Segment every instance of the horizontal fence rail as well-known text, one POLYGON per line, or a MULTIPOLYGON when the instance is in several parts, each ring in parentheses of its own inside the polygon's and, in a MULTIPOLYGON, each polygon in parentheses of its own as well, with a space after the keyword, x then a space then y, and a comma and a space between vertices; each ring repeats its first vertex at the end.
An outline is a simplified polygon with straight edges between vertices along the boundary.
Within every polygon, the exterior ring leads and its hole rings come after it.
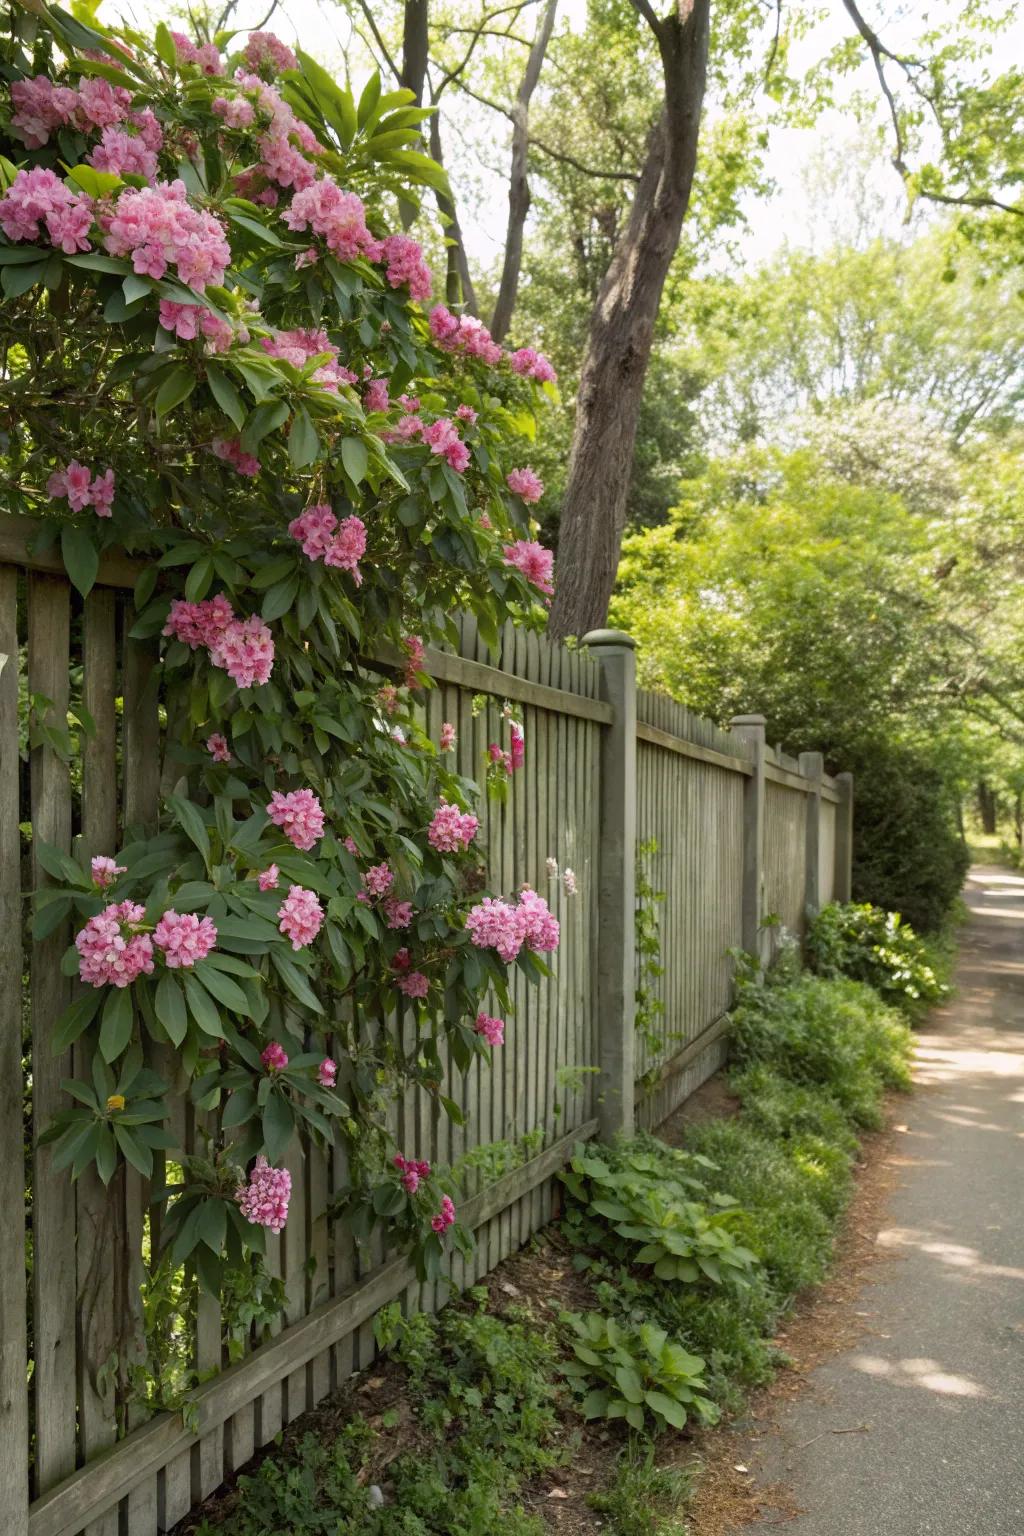
MULTIPOLYGON (((0 1197, 6 1220, 0 1256, 0 1527, 9 1536, 160 1536, 280 1431, 374 1358, 373 1315, 387 1301, 434 1309, 447 1297, 445 1284, 420 1285, 405 1258, 373 1244, 361 1251, 326 1209, 347 1175, 341 1149, 325 1155, 296 1137, 285 1160, 292 1177, 291 1216, 281 1236, 268 1240, 268 1267, 284 1284, 287 1305, 267 1342, 249 1341, 229 1364, 218 1301, 200 1294, 187 1345, 200 1380, 186 1413, 148 1410, 124 1386, 148 1359, 143 1298, 162 1219, 147 1180, 123 1167, 106 1191, 90 1173, 76 1182, 52 1169, 39 1137, 62 1102, 61 1078, 89 1071, 82 1047, 54 1053, 54 1026, 74 987, 60 969, 71 926, 31 942, 25 893, 50 883, 33 850, 42 841, 82 857, 115 851, 130 828, 152 831, 178 769, 163 760, 157 643, 129 639, 139 563, 115 552, 103 556, 95 589, 82 601, 32 519, 0 516, 0 1197)), ((473 1255, 450 1263, 456 1287, 475 1283, 549 1221, 557 1208, 557 1174, 578 1140, 661 1121, 724 1061, 735 951, 766 949, 761 920, 771 912, 799 936, 808 909, 849 894, 851 780, 827 778, 812 753, 798 762, 766 747, 761 717, 745 717, 725 731, 664 696, 637 690, 629 637, 601 631, 575 650, 508 626, 492 651, 464 619, 457 648, 428 651, 418 721, 434 741, 447 721, 457 728, 457 771, 482 783, 497 709, 507 699, 522 714, 527 752, 504 804, 481 795, 480 830, 493 890, 510 896, 526 882, 547 896, 563 931, 551 978, 537 988, 513 973, 514 1012, 504 1048, 451 1080, 466 1123, 453 1124, 412 1088, 393 1108, 390 1127, 402 1147, 435 1163, 492 1167, 469 1174, 460 1217, 477 1238, 473 1255), (657 926, 657 958, 637 952, 636 846, 650 847, 640 866, 657 926)), ((204 1123, 177 1085, 173 1051, 153 1053, 172 1091, 172 1163, 201 1145, 204 1123)), ((409 1045, 414 1024, 400 1012, 378 1023, 409 1045)), ((374 657, 375 668, 404 668, 398 653, 374 657)))

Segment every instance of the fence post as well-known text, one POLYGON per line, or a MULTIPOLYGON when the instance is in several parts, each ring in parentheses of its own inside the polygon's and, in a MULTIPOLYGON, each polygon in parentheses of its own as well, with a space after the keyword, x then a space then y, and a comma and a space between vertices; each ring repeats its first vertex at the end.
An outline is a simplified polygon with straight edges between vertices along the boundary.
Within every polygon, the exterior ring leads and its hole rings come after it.
POLYGON ((729 728, 738 738, 753 746, 752 774, 745 779, 743 814, 743 868, 741 940, 744 951, 762 960, 760 936, 764 871, 765 781, 766 718, 758 713, 733 717, 729 728))
POLYGON ((802 776, 811 782, 813 786, 807 794, 805 848, 805 911, 811 916, 816 916, 821 908, 820 855, 821 831, 821 795, 824 766, 823 755, 819 752, 806 752, 799 755, 799 769, 802 776))
POLYGON ((599 866, 597 888, 598 914, 597 997, 600 1081, 598 1113, 601 1136, 605 1141, 621 1131, 631 1135, 634 1128, 635 901, 636 821, 636 661, 632 637, 614 630, 596 630, 583 637, 582 643, 591 649, 601 669, 602 697, 614 708, 613 722, 602 729, 599 866))
POLYGON ((836 776, 836 788, 840 799, 836 809, 835 862, 834 879, 834 899, 838 902, 849 902, 852 897, 853 811, 854 805, 854 782, 852 773, 844 772, 836 776))

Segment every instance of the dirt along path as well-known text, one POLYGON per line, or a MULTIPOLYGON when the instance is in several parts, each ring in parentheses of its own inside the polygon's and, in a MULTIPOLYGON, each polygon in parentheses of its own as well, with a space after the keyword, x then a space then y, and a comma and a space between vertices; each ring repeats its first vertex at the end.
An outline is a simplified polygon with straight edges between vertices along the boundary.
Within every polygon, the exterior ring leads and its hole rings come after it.
POLYGON ((971 914, 963 932, 955 1001, 934 1014, 918 1037, 917 1094, 907 1104, 887 1161, 894 1178, 873 1246, 884 1262, 872 1264, 864 1287, 845 1304, 859 1322, 860 1336, 811 1369, 803 1391, 774 1403, 734 1441, 735 1454, 767 1497, 747 1534, 784 1528, 788 1536, 1024 1536, 1024 877, 1004 870, 975 868, 965 894, 971 914))

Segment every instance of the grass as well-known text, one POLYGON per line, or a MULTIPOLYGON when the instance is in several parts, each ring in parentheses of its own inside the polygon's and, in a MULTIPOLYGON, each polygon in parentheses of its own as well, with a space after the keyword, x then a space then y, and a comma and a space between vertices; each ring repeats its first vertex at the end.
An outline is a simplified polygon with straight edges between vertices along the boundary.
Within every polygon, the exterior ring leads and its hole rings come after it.
MULTIPOLYGON (((670 1345, 703 1361, 703 1394, 725 1413, 737 1410, 749 1388, 765 1381, 784 1358, 770 1341, 796 1294, 823 1278, 851 1188, 860 1132, 880 1124, 885 1092, 907 1086, 910 1032, 899 1014, 858 983, 782 973, 765 982, 744 982, 735 1016, 731 1089, 741 1103, 737 1114, 689 1128, 680 1154, 648 1135, 612 1148, 587 1148, 594 1174, 567 1174, 573 1194, 563 1232, 576 1246, 575 1263, 596 1311, 615 1319, 623 1339, 663 1329, 670 1345), (706 1242, 709 1218, 731 1254, 738 1243, 755 1258, 735 1268, 706 1261, 692 1280, 657 1278, 653 1254, 697 1252, 689 1243, 706 1242)), ((201 1536, 455 1536, 541 1536, 548 1524, 529 1509, 529 1487, 569 1464, 581 1429, 563 1371, 570 1349, 568 1324, 528 1313, 493 1315, 480 1288, 433 1319, 386 1309, 377 1322, 392 1387, 387 1406, 366 1412, 358 1395, 345 1422, 335 1412, 319 1422, 317 1435, 290 1440, 285 1453, 271 1454, 199 1528, 201 1536)), ((619 1421, 610 1428, 622 1447, 606 1486, 588 1499, 607 1536, 685 1536, 690 1474, 659 1463, 656 1444, 619 1421)), ((636 1386, 634 1367, 627 1359, 617 1380, 627 1402, 636 1386)))

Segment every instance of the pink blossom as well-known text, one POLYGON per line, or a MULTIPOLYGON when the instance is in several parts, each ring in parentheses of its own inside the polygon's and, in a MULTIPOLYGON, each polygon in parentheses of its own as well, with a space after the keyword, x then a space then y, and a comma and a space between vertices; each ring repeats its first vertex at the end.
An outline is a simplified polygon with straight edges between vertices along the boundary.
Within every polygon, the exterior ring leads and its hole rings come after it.
POLYGON ((228 600, 223 593, 195 604, 179 598, 172 600, 168 617, 162 632, 165 636, 172 636, 195 650, 200 646, 211 648, 219 643, 221 637, 234 620, 234 613, 228 600))
POLYGON ((298 328, 261 338, 261 347, 270 356, 282 359, 298 369, 303 369, 310 360, 316 358, 325 359, 311 374, 312 381, 330 393, 337 394, 341 385, 355 385, 358 376, 350 369, 340 364, 338 347, 331 343, 324 331, 298 328))
POLYGON ((449 1196, 442 1196, 440 1211, 431 1220, 431 1226, 435 1233, 441 1234, 455 1222, 456 1216, 455 1207, 449 1196))
POLYGON ((548 382, 555 383, 557 376, 555 370, 547 358, 531 347, 525 347, 511 353, 508 360, 512 370, 521 375, 530 377, 541 383, 548 382))
POLYGON ((131 932, 145 920, 145 907, 129 901, 107 906, 102 912, 90 918, 76 936, 75 945, 79 953, 79 975, 82 982, 98 987, 109 984, 124 989, 142 974, 152 974, 154 967, 152 940, 148 934, 131 932))
POLYGON ((39 74, 33 78, 12 82, 10 89, 11 101, 14 108, 10 125, 28 148, 38 148, 44 146, 55 129, 70 122, 78 104, 77 94, 72 88, 56 86, 46 75, 39 74))
POLYGON ((518 569, 530 583, 543 593, 549 596, 553 594, 553 554, 537 541, 520 540, 504 548, 505 563, 518 569))
POLYGON ((519 896, 519 912, 524 941, 530 949, 536 952, 549 952, 558 949, 560 937, 560 929, 558 921, 551 913, 545 900, 529 887, 524 887, 519 896))
POLYGON ((411 688, 417 685, 417 674, 422 671, 425 663, 425 650, 421 637, 414 634, 402 637, 401 645, 407 656, 405 675, 405 686, 411 688))
POLYGON ((392 897, 387 899, 384 903, 384 914, 388 929, 399 930, 404 929, 410 926, 412 920, 413 910, 412 903, 408 901, 402 901, 392 897))
POLYGON ((461 812, 458 807, 442 800, 435 812, 427 832, 428 841, 436 851, 450 853, 467 850, 479 827, 478 818, 472 814, 461 812))
POLYGON ((342 191, 330 176, 325 176, 297 192, 283 218, 289 229, 299 231, 308 228, 325 239, 329 249, 342 261, 351 261, 362 255, 378 261, 383 253, 383 244, 373 236, 366 225, 364 204, 356 194, 342 191))
POLYGON ((272 1041, 266 1045, 260 1055, 260 1060, 268 1072, 281 1072, 287 1067, 289 1060, 288 1054, 278 1042, 272 1041))
POLYGON ((251 103, 241 96, 230 99, 221 96, 214 99, 210 110, 224 122, 226 127, 236 129, 244 129, 252 125, 255 119, 255 112, 251 103))
POLYGON ((324 813, 319 799, 308 787, 284 794, 274 790, 268 808, 268 817, 300 851, 309 851, 324 832, 324 813))
POLYGON ((516 908, 503 901, 485 897, 482 902, 473 907, 467 915, 465 925, 475 947, 495 949, 503 961, 510 963, 516 959, 524 941, 523 925, 520 914, 516 908))
POLYGON ((159 322, 162 327, 176 335, 180 340, 194 340, 200 330, 210 343, 207 350, 215 353, 227 351, 235 335, 229 323, 201 306, 178 303, 161 299, 159 307, 159 322))
POLYGON ((359 851, 358 846, 352 837, 349 835, 343 839, 343 846, 349 854, 355 857, 359 855, 359 851))
POLYGON ((320 930, 324 917, 323 909, 319 900, 314 892, 298 885, 292 885, 286 898, 278 912, 279 930, 291 939, 293 950, 299 950, 313 942, 320 930))
POLYGON ((205 745, 214 762, 221 763, 229 763, 232 757, 227 740, 223 734, 214 732, 207 739, 205 745))
POLYGON ((411 965, 411 955, 408 947, 403 947, 396 951, 391 963, 392 968, 399 971, 407 971, 411 965))
POLYGON ((400 1181, 407 1192, 411 1195, 416 1193, 421 1180, 429 1178, 431 1170, 430 1162, 408 1159, 399 1154, 393 1157, 393 1166, 399 1171, 402 1176, 400 1181))
POLYGON ((157 156, 140 135, 130 133, 118 126, 110 125, 102 130, 101 139, 88 158, 88 163, 100 171, 120 176, 127 174, 140 176, 151 182, 157 175, 157 156))
POLYGON ((380 706, 389 717, 394 715, 397 711, 399 706, 399 697, 397 688, 391 684, 384 684, 377 692, 376 698, 380 706))
POLYGON ((223 226, 210 212, 194 210, 188 203, 184 183, 178 180, 138 190, 130 188, 121 193, 109 220, 104 245, 113 256, 131 255, 135 272, 159 279, 174 265, 182 282, 202 293, 208 285, 220 285, 232 255, 223 226))
POLYGON ((242 450, 240 441, 237 437, 232 439, 216 438, 211 442, 211 450, 218 458, 227 463, 239 473, 251 478, 259 474, 261 467, 260 460, 255 456, 242 450))
POLYGON ((117 865, 114 859, 108 856, 94 856, 91 861, 91 872, 94 883, 101 889, 106 888, 114 882, 119 874, 127 871, 128 867, 117 865))
POLYGON ((69 253, 90 248, 86 235, 92 224, 92 201, 87 197, 76 193, 50 170, 37 167, 19 171, 0 202, 0 226, 10 241, 38 241, 41 233, 39 226, 43 223, 51 243, 69 253))
POLYGON ((453 469, 462 474, 470 462, 471 457, 469 449, 460 439, 454 422, 446 418, 441 418, 422 430, 423 441, 435 455, 443 456, 453 469))
POLYGON ((435 341, 443 350, 477 358, 494 367, 502 359, 502 349, 493 340, 487 328, 473 316, 456 317, 443 305, 438 305, 431 311, 429 322, 432 335, 435 341))
POLYGON ((384 378, 376 378, 371 380, 366 389, 363 401, 364 410, 369 413, 377 412, 382 413, 388 411, 390 405, 388 387, 388 380, 384 378))
POLYGON ((439 749, 443 754, 454 750, 457 742, 457 733, 454 724, 447 722, 443 722, 441 729, 439 743, 439 749))
POLYGON ((223 68, 219 53, 214 43, 208 43, 198 46, 182 33, 173 31, 169 34, 174 42, 180 63, 195 64, 207 77, 222 74, 223 68))
POLYGON ((530 466, 520 468, 514 469, 506 476, 506 482, 510 489, 524 501, 528 503, 537 503, 543 494, 544 487, 542 482, 530 466))
POLYGON ((307 508, 287 525, 289 534, 301 545, 303 552, 309 559, 315 561, 322 560, 331 546, 338 519, 328 504, 317 504, 307 508))
POLYGON ((225 671, 242 688, 267 682, 272 672, 275 650, 271 631, 257 614, 243 620, 233 619, 209 648, 210 661, 216 667, 225 671))
POLYGON ((271 32, 255 31, 250 34, 243 56, 250 69, 255 72, 273 75, 283 70, 298 68, 298 61, 294 52, 271 32))
POLYGON ((77 511, 82 510, 90 504, 92 478, 89 470, 76 460, 72 460, 65 471, 64 477, 67 497, 72 510, 77 511))
POLYGON ((291 1190, 291 1176, 287 1169, 278 1169, 269 1165, 265 1156, 260 1154, 246 1184, 240 1185, 234 1194, 243 1215, 251 1224, 260 1225, 275 1233, 280 1233, 286 1223, 291 1190))
POLYGON ((432 286, 432 276, 429 268, 423 258, 421 247, 415 240, 405 234, 392 234, 383 241, 383 255, 387 265, 387 280, 392 289, 407 284, 411 299, 422 302, 429 299, 432 286))
POLYGON ((338 1068, 337 1064, 333 1059, 326 1057, 320 1063, 317 1069, 317 1080, 320 1086, 327 1088, 335 1088, 338 1068))
POLYGON ((474 1025, 475 1032, 483 1037, 489 1046, 494 1047, 501 1046, 504 1042, 504 1022, 500 1019, 481 1011, 477 1016, 474 1025))
POLYGON ((577 877, 572 869, 566 867, 562 875, 562 881, 565 894, 568 897, 576 895, 578 890, 578 886, 577 877))
POLYGON ((475 424, 477 417, 477 411, 467 404, 460 404, 455 413, 457 418, 465 422, 469 425, 475 424))
POLYGON ((272 863, 264 870, 258 873, 258 888, 263 892, 276 889, 279 881, 280 871, 276 863, 272 863))
POLYGON ((428 978, 421 972, 413 970, 401 976, 396 983, 399 990, 405 995, 411 998, 422 998, 426 996, 429 990, 428 978))
POLYGON ((548 856, 545 862, 546 872, 550 879, 557 879, 559 875, 559 871, 557 859, 552 856, 548 856))
POLYGON ((171 969, 184 968, 189 969, 209 954, 216 943, 217 929, 210 917, 199 918, 193 913, 179 914, 172 909, 164 913, 157 925, 153 935, 154 943, 163 951, 166 965, 171 969))
POLYGON ((91 501, 97 516, 106 518, 112 516, 112 503, 115 490, 115 479, 113 470, 109 468, 102 474, 97 476, 92 480, 89 490, 91 501))
POLYGON ((315 265, 319 260, 319 253, 315 247, 310 247, 305 251, 296 256, 294 265, 297 270, 301 270, 306 267, 315 265))
POLYGON ((510 728, 511 745, 510 758, 510 771, 516 771, 523 766, 525 758, 525 745, 523 729, 518 723, 513 723, 510 728))
POLYGON ((370 895, 377 898, 385 896, 392 886, 394 879, 394 874, 387 863, 383 862, 367 869, 364 878, 366 888, 370 895))

